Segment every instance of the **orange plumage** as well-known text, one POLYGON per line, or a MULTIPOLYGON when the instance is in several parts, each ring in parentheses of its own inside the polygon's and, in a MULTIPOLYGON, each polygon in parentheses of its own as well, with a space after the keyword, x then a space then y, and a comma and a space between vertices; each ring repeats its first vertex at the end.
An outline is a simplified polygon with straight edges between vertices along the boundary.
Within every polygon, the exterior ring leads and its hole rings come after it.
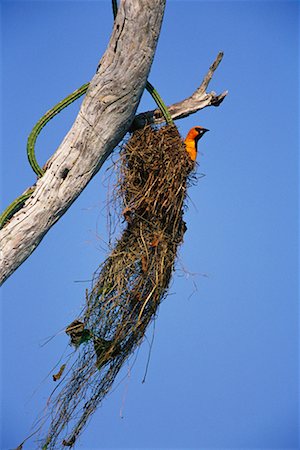
POLYGON ((189 154, 190 158, 194 161, 196 160, 197 154, 197 144, 199 140, 204 134, 205 132, 209 131, 208 129, 198 126, 196 126, 191 129, 188 133, 184 142, 186 147, 186 149, 189 154))

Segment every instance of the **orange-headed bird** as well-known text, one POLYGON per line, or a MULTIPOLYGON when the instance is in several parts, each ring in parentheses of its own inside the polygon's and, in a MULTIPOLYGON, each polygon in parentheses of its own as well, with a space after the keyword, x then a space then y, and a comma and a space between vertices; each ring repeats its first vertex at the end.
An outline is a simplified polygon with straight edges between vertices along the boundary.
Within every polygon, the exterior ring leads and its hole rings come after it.
POLYGON ((209 130, 200 126, 196 126, 191 129, 188 133, 186 138, 184 142, 186 147, 186 149, 189 154, 190 158, 194 161, 196 160, 197 152, 197 144, 200 138, 209 130))

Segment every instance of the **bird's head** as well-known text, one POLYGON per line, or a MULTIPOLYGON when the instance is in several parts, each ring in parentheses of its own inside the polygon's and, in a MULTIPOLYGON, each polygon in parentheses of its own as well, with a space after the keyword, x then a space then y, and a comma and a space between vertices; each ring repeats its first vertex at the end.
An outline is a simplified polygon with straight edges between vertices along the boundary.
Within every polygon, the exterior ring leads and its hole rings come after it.
POLYGON ((197 143, 202 136, 209 130, 200 126, 196 126, 189 130, 186 140, 187 139, 195 140, 196 142, 197 143))
POLYGON ((191 128, 187 135, 185 141, 186 149, 190 156, 193 161, 197 160, 196 159, 197 153, 197 144, 198 142, 205 133, 209 130, 200 126, 196 126, 196 127, 191 128))

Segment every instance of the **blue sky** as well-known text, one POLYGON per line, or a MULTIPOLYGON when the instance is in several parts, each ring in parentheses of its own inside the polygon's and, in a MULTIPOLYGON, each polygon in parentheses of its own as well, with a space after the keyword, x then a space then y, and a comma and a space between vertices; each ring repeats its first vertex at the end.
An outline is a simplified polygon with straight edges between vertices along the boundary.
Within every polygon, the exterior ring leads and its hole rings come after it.
MULTIPOLYGON (((144 342, 133 367, 130 363, 123 370, 124 381, 107 397, 78 442, 79 449, 164 449, 299 449, 298 408, 298 244, 298 215, 299 37, 299 6, 297 1, 169 1, 155 58, 149 78, 168 104, 182 100, 194 91, 219 51, 224 50, 224 58, 211 83, 211 89, 220 92, 228 88, 230 94, 219 108, 208 108, 176 123, 183 137, 194 124, 211 129, 199 144, 199 173, 205 174, 191 190, 186 220, 188 228, 168 297, 161 306, 155 325, 155 335, 146 382, 142 384, 150 346, 144 342)), ((53 386, 51 371, 67 347, 68 340, 63 330, 76 316, 84 302, 84 293, 95 270, 104 259, 107 236, 106 214, 108 162, 58 223, 53 227, 33 254, 7 281, 2 290, 2 351, 2 449, 15 448, 30 432, 30 428, 44 406, 53 386)), ((32 127, 45 111, 92 77, 108 42, 112 26, 111 1, 17 1, 2 1, 2 174, 2 209, 34 182, 34 175, 26 159, 26 139, 32 127)), ((79 101, 52 121, 42 133, 37 142, 37 160, 43 164, 55 150, 74 120, 79 106, 79 101)), ((153 100, 145 92, 139 110, 153 109, 153 100)), ((26 448, 35 448, 31 441, 26 448)))

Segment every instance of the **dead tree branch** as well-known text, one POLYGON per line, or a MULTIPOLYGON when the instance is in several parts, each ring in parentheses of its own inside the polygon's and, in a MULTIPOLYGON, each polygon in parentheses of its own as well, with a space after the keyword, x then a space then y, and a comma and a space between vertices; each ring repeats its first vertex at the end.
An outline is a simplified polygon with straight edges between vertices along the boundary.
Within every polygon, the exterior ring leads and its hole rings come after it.
MULTIPOLYGON (((208 71, 201 84, 191 96, 183 100, 168 107, 168 108, 173 120, 184 118, 208 106, 219 106, 226 96, 229 91, 225 91, 218 95, 213 91, 207 93, 206 91, 214 73, 223 58, 223 52, 220 52, 208 71)), ((132 129, 142 128, 147 123, 154 123, 158 124, 163 122, 164 118, 159 109, 155 109, 155 110, 144 112, 137 115, 134 120, 132 127, 132 129)))
MULTIPOLYGON (((0 231, 0 246, 1 250, 0 265, 0 285, 31 255, 50 228, 61 218, 99 169, 128 130, 141 127, 146 123, 161 123, 163 119, 159 110, 151 111, 134 116, 143 92, 156 48, 165 6, 165 0, 122 0, 118 11, 109 45, 99 64, 98 69, 91 83, 74 124, 55 153, 47 163, 45 175, 37 181, 34 192, 24 205, 0 231)), ((173 119, 183 118, 207 106, 218 106, 226 96, 227 92, 218 95, 213 92, 205 93, 208 85, 224 54, 220 52, 200 86, 189 98, 169 107, 173 119)))

